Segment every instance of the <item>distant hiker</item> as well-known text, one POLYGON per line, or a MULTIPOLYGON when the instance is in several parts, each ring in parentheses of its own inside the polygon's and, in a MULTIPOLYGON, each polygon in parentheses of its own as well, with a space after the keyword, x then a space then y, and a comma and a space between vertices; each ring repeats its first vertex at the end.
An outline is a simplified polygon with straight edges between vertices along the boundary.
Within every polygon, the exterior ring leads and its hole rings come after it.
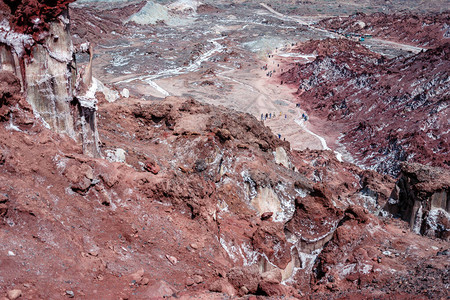
POLYGON ((266 113, 265 116, 266 120, 268 117, 268 113, 266 113))
POLYGON ((269 119, 271 119, 272 114, 270 112, 269 115, 269 119))
POLYGON ((281 85, 283 85, 283 81, 281 81, 281 85))
POLYGON ((278 134, 278 138, 281 139, 281 134, 278 134))
POLYGON ((286 120, 287 116, 285 113, 285 118, 286 120))
POLYGON ((263 112, 261 115, 261 120, 263 120, 264 116, 263 112))

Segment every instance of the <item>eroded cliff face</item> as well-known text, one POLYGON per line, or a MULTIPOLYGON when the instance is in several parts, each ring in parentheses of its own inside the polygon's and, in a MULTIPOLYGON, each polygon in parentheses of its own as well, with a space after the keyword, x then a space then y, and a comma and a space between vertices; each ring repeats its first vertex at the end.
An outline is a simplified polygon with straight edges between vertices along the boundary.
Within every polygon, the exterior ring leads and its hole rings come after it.
MULTIPOLYGON (((95 115, 97 101, 94 94, 92 81, 91 64, 89 64, 86 72, 78 70, 74 56, 75 50, 71 40, 69 19, 67 5, 72 1, 40 2, 24 4, 11 1, 0 4, 4 10, 1 15, 0 26, 0 69, 12 72, 20 80, 22 90, 36 115, 40 116, 46 125, 56 131, 65 134, 78 141, 83 143, 84 152, 92 156, 100 156, 95 115)), ((82 49, 92 54, 92 49, 82 49)))
POLYGON ((411 228, 414 232, 432 237, 437 237, 446 240, 450 240, 450 172, 445 169, 410 163, 403 163, 401 166, 401 172, 400 177, 392 194, 390 199, 386 205, 386 209, 397 215, 409 223, 411 228))

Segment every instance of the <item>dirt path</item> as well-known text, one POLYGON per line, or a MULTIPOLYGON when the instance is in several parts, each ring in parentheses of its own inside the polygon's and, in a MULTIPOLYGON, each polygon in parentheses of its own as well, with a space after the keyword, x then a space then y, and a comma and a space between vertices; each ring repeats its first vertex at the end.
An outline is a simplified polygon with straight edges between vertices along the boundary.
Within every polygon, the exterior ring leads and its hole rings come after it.
POLYGON ((385 40, 377 38, 372 38, 366 41, 366 43, 371 43, 382 44, 389 47, 406 51, 409 51, 416 54, 422 51, 426 51, 427 49, 411 45, 385 40))
POLYGON ((200 55, 197 59, 192 62, 187 66, 164 70, 156 74, 152 75, 146 75, 134 76, 130 78, 124 79, 118 78, 118 80, 112 82, 116 84, 124 83, 128 83, 139 80, 144 81, 158 93, 154 96, 161 96, 166 97, 172 94, 156 83, 155 80, 163 78, 186 74, 198 71, 202 63, 206 61, 214 54, 222 50, 224 46, 216 41, 221 40, 225 37, 220 37, 209 40, 214 46, 213 48, 200 55))
MULTIPOLYGON (((308 128, 309 122, 304 120, 301 115, 305 113, 301 108, 295 106, 295 98, 293 95, 296 91, 288 86, 284 85, 277 86, 277 79, 267 79, 266 74, 267 70, 262 70, 259 77, 264 80, 255 80, 254 88, 261 92, 268 89, 272 85, 284 91, 284 96, 286 96, 288 105, 279 111, 275 112, 275 118, 265 120, 265 124, 270 127, 275 134, 280 134, 282 139, 285 139, 290 142, 292 149, 299 150, 311 149, 326 150, 331 150, 328 146, 325 138, 315 133, 308 128)), ((274 66, 274 71, 282 72, 283 68, 283 58, 291 56, 288 48, 286 53, 281 50, 271 54, 266 58, 267 66, 274 66)), ((338 160, 342 161, 342 155, 335 151, 336 156, 338 160)), ((298 56, 310 60, 313 56, 298 56)))
MULTIPOLYGON (((302 17, 288 16, 276 11, 272 8, 264 3, 259 4, 266 9, 274 15, 274 16, 283 20, 287 20, 296 22, 300 24, 308 27, 309 29, 326 33, 336 38, 345 38, 343 36, 327 30, 313 26, 307 23, 300 18, 302 17)), ((411 45, 395 42, 378 38, 372 38, 366 41, 367 44, 377 44, 378 46, 381 44, 385 46, 406 51, 409 51, 416 54, 427 49, 411 45)))

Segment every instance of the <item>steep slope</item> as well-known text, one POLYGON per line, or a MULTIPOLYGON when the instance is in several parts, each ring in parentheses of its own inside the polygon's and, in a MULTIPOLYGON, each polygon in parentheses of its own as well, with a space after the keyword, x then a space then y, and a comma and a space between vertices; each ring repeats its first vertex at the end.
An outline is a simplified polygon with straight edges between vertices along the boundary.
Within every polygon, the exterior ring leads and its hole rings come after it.
POLYGON ((423 15, 413 14, 394 14, 376 13, 368 15, 361 13, 342 18, 330 18, 319 21, 318 26, 340 33, 345 34, 355 33, 360 34, 371 35, 377 38, 387 39, 392 41, 415 45, 430 48, 438 46, 449 42, 450 34, 449 20, 450 16, 448 12, 437 14, 428 14, 423 15))
POLYGON ((307 65, 295 65, 281 76, 286 83, 294 84, 298 87, 299 101, 313 114, 332 122, 341 128, 342 135, 340 139, 358 162, 381 172, 396 175, 399 171, 399 161, 410 160, 426 164, 431 163, 437 166, 448 167, 449 135, 448 129, 449 69, 449 44, 444 45, 408 58, 399 58, 387 61, 374 54, 367 55, 367 50, 353 41, 342 40, 309 42, 316 46, 306 45, 302 49, 311 49, 324 43, 343 44, 337 51, 320 56, 307 65))
MULTIPOLYGON (((443 252, 449 244, 403 233, 396 223, 387 230, 372 213, 379 213, 393 186, 392 182, 371 171, 363 171, 348 163, 342 164, 336 160, 331 152, 289 152, 287 144, 279 140, 255 118, 229 110, 200 104, 192 100, 169 98, 160 103, 150 103, 132 99, 100 104, 99 127, 105 153, 110 160, 91 158, 82 154, 82 147, 66 136, 57 134, 44 127, 32 114, 29 105, 17 94, 19 86, 17 79, 9 91, 3 87, 1 111, 9 110, 0 125, 1 146, 0 165, 0 204, 2 244, 0 248, 2 266, 1 291, 20 289, 25 297, 56 299, 62 296, 113 298, 119 296, 123 298, 145 299, 152 296, 189 295, 213 297, 216 292, 232 295, 290 295, 298 297, 302 294, 338 296, 336 287, 322 289, 321 275, 314 284, 317 256, 333 242, 351 248, 361 235, 349 235, 345 243, 340 236, 336 236, 349 214, 363 214, 366 220, 352 230, 368 231, 374 236, 364 247, 368 249, 379 246, 388 237, 415 249, 422 249, 424 243, 443 252), (379 236, 378 229, 387 233, 379 236)), ((417 261, 442 261, 445 257, 421 250, 407 254, 405 262, 393 257, 402 267, 415 265, 417 261)), ((392 264, 380 264, 374 276, 381 281, 392 279, 392 264)), ((345 261, 327 259, 327 272, 353 266, 345 261)), ((444 262, 432 272, 437 276, 447 276, 448 266, 444 262)), ((360 285, 341 285, 349 287, 345 295, 359 294, 360 285)), ((362 287, 363 295, 380 295, 372 289, 362 287)), ((351 270, 354 274, 364 274, 365 268, 351 270)), ((444 283, 437 283, 436 288, 445 291, 444 283)), ((370 254, 370 259, 380 254, 376 251, 370 254)))

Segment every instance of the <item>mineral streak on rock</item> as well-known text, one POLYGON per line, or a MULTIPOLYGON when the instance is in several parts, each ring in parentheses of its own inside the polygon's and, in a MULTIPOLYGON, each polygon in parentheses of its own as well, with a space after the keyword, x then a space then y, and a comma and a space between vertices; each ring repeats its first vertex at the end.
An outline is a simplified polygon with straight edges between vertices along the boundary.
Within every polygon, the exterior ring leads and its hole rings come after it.
MULTIPOLYGON (((325 150, 293 151, 291 143, 274 134, 266 124, 248 113, 197 101, 189 95, 151 101, 134 96, 132 90, 112 91, 92 77, 94 52, 89 43, 81 43, 82 36, 98 37, 103 31, 113 45, 125 37, 116 31, 126 26, 135 37, 147 32, 136 24, 123 24, 116 16, 134 14, 149 4, 126 2, 105 13, 108 20, 99 32, 92 24, 102 24, 102 12, 88 9, 87 24, 83 25, 82 8, 75 9, 79 35, 76 50, 69 34, 68 1, 0 1, 0 299, 54 299, 65 298, 108 299, 217 299, 242 297, 246 299, 313 299, 416 298, 443 299, 449 295, 449 190, 447 113, 448 109, 448 46, 444 44, 416 55, 388 60, 355 42, 344 39, 313 41, 288 47, 294 54, 285 57, 290 66, 280 75, 287 84, 294 84, 299 96, 311 102, 301 104, 316 118, 335 122, 331 131, 343 128, 341 141, 351 150, 360 145, 362 153, 353 152, 355 160, 373 167, 366 170, 325 150), (304 65, 289 60, 299 51, 313 60, 304 65), (75 52, 89 56, 83 67, 76 66, 75 52), (406 156, 428 164, 398 163, 406 156), (386 122, 400 114, 405 121, 386 122), (400 172, 398 179, 388 175, 400 172)), ((194 72, 179 75, 187 87, 191 76, 206 76, 203 86, 220 89, 220 97, 232 92, 233 85, 214 86, 219 77, 230 78, 257 92, 251 78, 238 76, 247 66, 235 64, 234 59, 243 54, 242 44, 234 45, 231 38, 255 26, 297 31, 297 18, 261 11, 259 3, 244 2, 204 4, 197 1, 181 0, 159 7, 176 19, 211 14, 207 34, 221 34, 211 45, 197 43, 188 57, 193 60, 207 53, 194 72), (200 67, 220 61, 220 65, 202 72, 200 67)), ((151 30, 158 28, 173 35, 188 32, 167 24, 155 23, 151 30)), ((152 46, 166 34, 143 36, 152 46)), ((358 28, 365 28, 367 20, 355 17, 358 28)), ((272 121, 285 125, 277 111, 272 121)), ((302 31, 319 30, 303 24, 302 31)), ((289 100, 277 101, 290 109, 289 100)), ((301 5, 310 5, 315 1, 303 1, 301 5)), ((270 80, 265 88, 275 88, 270 80)))
POLYGON ((85 72, 79 75, 74 58, 74 50, 69 29, 68 4, 73 1, 37 2, 24 4, 17 1, 9 1, 0 3, 5 9, 2 13, 2 17, 0 29, 0 69, 13 72, 19 79, 27 100, 31 105, 35 113, 40 116, 45 124, 58 132, 63 133, 83 143, 84 153, 93 156, 100 156, 96 119, 95 115, 96 107, 95 91, 96 87, 92 81, 92 47, 90 51, 90 62, 85 72))
POLYGON ((401 172, 400 177, 386 206, 386 209, 395 215, 399 216, 410 224, 411 229, 418 233, 433 237, 434 236, 448 241, 450 237, 450 198, 449 194, 450 184, 450 171, 446 169, 421 165, 412 163, 403 163, 401 166, 401 172))

